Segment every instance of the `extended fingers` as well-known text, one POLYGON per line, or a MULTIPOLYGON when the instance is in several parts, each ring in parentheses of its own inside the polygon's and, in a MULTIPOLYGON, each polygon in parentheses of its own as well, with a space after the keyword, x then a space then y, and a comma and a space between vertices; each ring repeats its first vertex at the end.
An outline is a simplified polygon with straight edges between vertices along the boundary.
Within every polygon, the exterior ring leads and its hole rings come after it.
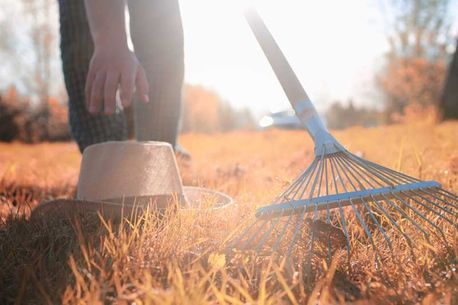
POLYGON ((99 72, 95 77, 95 78, 92 84, 90 99, 89 104, 89 112, 93 114, 96 114, 100 112, 103 104, 103 96, 106 76, 106 72, 99 72))
POLYGON ((121 100, 123 107, 127 107, 131 105, 132 101, 132 97, 135 84, 135 70, 133 69, 127 69, 122 73, 121 78, 120 84, 121 86, 121 100))
POLYGON ((112 114, 115 112, 116 106, 116 93, 118 86, 119 78, 119 74, 115 72, 112 72, 108 73, 105 81, 104 90, 104 110, 105 114, 112 114))

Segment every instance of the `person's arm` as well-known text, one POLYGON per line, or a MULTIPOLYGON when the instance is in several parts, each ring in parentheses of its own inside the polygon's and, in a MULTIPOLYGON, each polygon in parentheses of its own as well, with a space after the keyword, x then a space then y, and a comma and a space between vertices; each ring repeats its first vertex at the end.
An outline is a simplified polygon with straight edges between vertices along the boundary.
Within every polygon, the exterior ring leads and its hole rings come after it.
POLYGON ((145 73, 134 53, 129 50, 127 43, 127 38, 125 26, 125 0, 85 0, 87 15, 92 36, 94 43, 94 52, 90 64, 85 87, 86 105, 89 111, 94 114, 101 112, 103 108, 104 114, 110 114, 114 113, 116 105, 116 92, 119 86, 121 90, 121 100, 124 107, 129 106, 132 102, 132 97, 134 89, 139 97, 143 102, 148 102, 148 84, 145 73))

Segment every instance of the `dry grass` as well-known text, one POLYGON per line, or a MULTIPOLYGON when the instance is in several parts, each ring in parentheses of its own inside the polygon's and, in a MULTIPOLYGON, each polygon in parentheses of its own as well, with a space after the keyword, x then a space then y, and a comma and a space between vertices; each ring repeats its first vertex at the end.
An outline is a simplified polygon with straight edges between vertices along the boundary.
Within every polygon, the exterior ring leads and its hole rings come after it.
MULTIPOLYGON (((44 200, 73 197, 80 157, 74 144, 10 145, 0 144, 0 212, 3 222, 0 226, 0 304, 236 304, 326 304, 330 303, 379 304, 458 304, 456 256, 458 250, 456 230, 447 232, 453 254, 438 248, 434 253, 426 252, 412 263, 405 248, 399 247, 396 254, 403 265, 389 263, 381 271, 375 267, 370 249, 353 240, 356 249, 349 266, 337 251, 331 263, 318 259, 314 261, 317 272, 312 279, 306 277, 299 265, 284 265, 279 259, 246 255, 227 256, 222 254, 227 237, 236 231, 243 220, 252 217, 256 208, 269 202, 295 178, 313 159, 312 144, 306 133, 298 131, 273 131, 263 133, 243 132, 217 136, 185 135, 180 142, 193 153, 194 160, 191 165, 181 167, 184 183, 209 187, 228 193, 236 199, 237 205, 222 213, 180 213, 161 218, 150 212, 123 222, 103 220, 97 214, 73 219, 55 218, 27 220, 29 210, 44 200)), ((351 151, 364 154, 365 158, 423 179, 440 181, 449 191, 458 192, 458 121, 439 125, 414 124, 368 129, 356 128, 336 133, 336 137, 351 151)))

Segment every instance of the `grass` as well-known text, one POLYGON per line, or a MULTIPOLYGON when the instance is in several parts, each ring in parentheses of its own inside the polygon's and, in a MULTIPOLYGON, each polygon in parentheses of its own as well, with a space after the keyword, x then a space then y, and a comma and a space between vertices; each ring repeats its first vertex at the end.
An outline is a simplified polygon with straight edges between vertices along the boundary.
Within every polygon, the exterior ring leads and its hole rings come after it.
MULTIPOLYGON (((138 217, 128 217, 122 221, 108 220, 95 214, 29 219, 30 210, 44 200, 74 197, 80 157, 75 145, 70 143, 29 145, 17 144, 0 144, 0 272, 0 304, 264 304, 322 304, 337 303, 360 304, 458 304, 457 254, 458 240, 456 230, 443 223, 438 224, 446 230, 449 251, 437 242, 417 245, 424 250, 413 260, 401 242, 395 244, 397 263, 393 260, 384 260, 384 268, 376 268, 373 251, 355 229, 351 242, 354 249, 349 263, 344 251, 336 250, 330 262, 319 256, 314 258, 313 276, 305 274, 301 259, 302 252, 298 251, 296 264, 290 264, 277 257, 257 256, 248 253, 224 254, 228 236, 238 233, 245 220, 251 219, 257 207, 267 204, 297 176, 313 160, 313 145, 306 132, 273 130, 266 132, 239 132, 221 135, 184 135, 180 142, 193 154, 192 164, 180 164, 184 184, 204 186, 228 193, 235 198, 238 204, 221 213, 191 212, 158 217, 154 212, 144 213, 138 217)), ((401 125, 368 129, 356 128, 334 133, 349 150, 363 155, 367 159, 425 180, 437 180, 448 190, 457 193, 458 187, 458 121, 438 125, 418 124, 401 125)), ((422 240, 419 232, 407 225, 402 227, 418 244, 422 240)))

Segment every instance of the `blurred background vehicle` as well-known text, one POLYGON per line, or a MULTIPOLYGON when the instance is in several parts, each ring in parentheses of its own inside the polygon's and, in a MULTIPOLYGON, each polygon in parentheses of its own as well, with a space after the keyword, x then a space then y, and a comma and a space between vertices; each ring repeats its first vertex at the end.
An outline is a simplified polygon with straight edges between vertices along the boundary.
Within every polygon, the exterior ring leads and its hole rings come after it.
POLYGON ((299 129, 303 128, 300 121, 295 114, 294 109, 290 109, 277 112, 273 112, 269 114, 262 117, 258 123, 258 127, 261 129, 279 128, 282 129, 299 129))

